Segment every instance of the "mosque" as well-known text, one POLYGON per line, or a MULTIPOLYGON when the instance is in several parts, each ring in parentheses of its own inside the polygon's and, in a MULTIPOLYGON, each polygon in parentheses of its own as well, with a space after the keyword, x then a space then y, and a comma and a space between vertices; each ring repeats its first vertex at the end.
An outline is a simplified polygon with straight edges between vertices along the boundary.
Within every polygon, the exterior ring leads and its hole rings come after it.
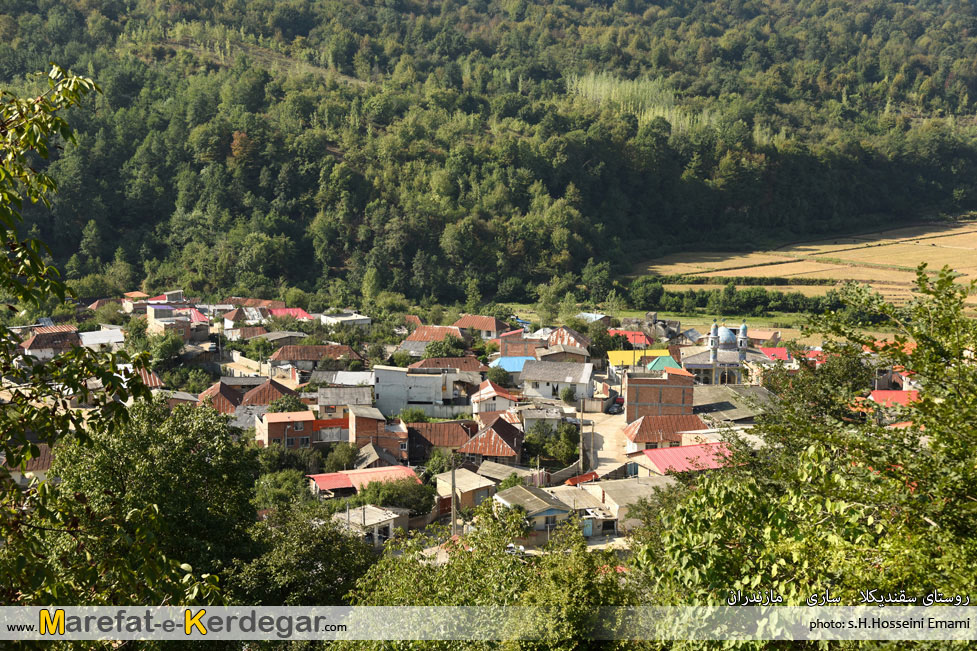
POLYGON ((746 364, 750 362, 765 362, 769 359, 759 350, 750 346, 747 326, 744 321, 737 332, 723 325, 721 326, 714 320, 704 346, 691 346, 681 348, 681 363, 684 368, 695 375, 696 381, 701 384, 742 384, 747 382, 746 371, 746 364))

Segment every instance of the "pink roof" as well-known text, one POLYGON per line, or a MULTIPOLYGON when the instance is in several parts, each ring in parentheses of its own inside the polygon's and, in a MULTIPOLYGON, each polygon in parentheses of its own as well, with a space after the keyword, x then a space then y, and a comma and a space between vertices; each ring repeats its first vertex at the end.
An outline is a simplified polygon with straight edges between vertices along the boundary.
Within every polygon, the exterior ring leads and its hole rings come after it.
POLYGON ((275 317, 290 316, 300 320, 311 320, 312 318, 303 308, 270 308, 269 313, 275 317))
POLYGON ((485 380, 481 384, 478 391, 471 397, 471 402, 480 402, 497 397, 503 398, 517 403, 517 399, 500 386, 489 380, 485 380))
POLYGON ((770 359, 773 360, 790 361, 791 358, 789 352, 786 347, 760 347, 759 350, 770 359))
POLYGON ((893 390, 876 390, 871 392, 870 396, 872 400, 884 406, 891 406, 896 405, 907 406, 912 402, 918 400, 918 391, 913 390, 909 391, 893 390))
POLYGON ((644 332, 618 329, 609 329, 608 334, 613 337, 619 335, 626 337, 629 342, 633 345, 650 345, 654 343, 644 332))
POLYGON ((421 481, 412 469, 405 466, 391 466, 387 467, 359 469, 307 476, 314 481, 320 490, 330 490, 336 488, 353 488, 358 491, 371 482, 379 482, 394 481, 406 478, 412 478, 421 484, 421 481))
POLYGON ((164 302, 167 300, 165 294, 146 299, 148 303, 149 302, 164 302))
POLYGON ((672 471, 679 472, 719 468, 725 466, 731 453, 725 441, 695 445, 643 450, 647 458, 662 472, 672 471))
POLYGON ((508 332, 503 333, 498 337, 512 336, 518 334, 524 334, 524 330, 520 329, 516 329, 508 332))

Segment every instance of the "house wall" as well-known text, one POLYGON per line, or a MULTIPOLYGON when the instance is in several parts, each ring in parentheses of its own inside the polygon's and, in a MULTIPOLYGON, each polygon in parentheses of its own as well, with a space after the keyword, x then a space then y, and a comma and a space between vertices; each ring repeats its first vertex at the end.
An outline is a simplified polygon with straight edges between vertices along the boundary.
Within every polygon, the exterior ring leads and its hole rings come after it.
POLYGON ((630 423, 644 416, 675 415, 692 414, 693 398, 693 377, 678 375, 670 375, 660 378, 636 376, 627 373, 622 381, 622 393, 625 398, 625 406, 626 422, 630 423))
POLYGON ((591 382, 583 383, 549 382, 541 381, 527 381, 523 381, 523 392, 526 397, 534 397, 550 399, 558 399, 560 394, 565 387, 573 387, 578 398, 589 398, 593 397, 593 386, 591 382))
POLYGON ((547 527, 546 517, 554 517, 556 522, 549 525, 550 528, 569 518, 569 512, 556 509, 549 509, 528 519, 533 529, 539 531, 545 531, 547 527))
POLYGON ((474 413, 480 413, 492 411, 504 411, 515 405, 515 402, 499 396, 496 396, 489 399, 477 402, 473 402, 470 410, 474 413))
POLYGON ((546 341, 537 339, 526 339, 520 336, 514 335, 504 337, 500 337, 500 356, 505 357, 534 357, 537 348, 546 347, 546 341))

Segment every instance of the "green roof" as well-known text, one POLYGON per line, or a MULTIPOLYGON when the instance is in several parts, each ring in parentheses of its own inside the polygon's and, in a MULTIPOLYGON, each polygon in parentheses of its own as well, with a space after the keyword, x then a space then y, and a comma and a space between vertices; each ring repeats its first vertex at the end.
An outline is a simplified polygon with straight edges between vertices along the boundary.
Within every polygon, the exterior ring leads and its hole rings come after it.
POLYGON ((671 356, 660 356, 662 357, 657 357, 646 366, 646 370, 651 371, 659 371, 671 368, 681 369, 681 365, 676 362, 671 356))

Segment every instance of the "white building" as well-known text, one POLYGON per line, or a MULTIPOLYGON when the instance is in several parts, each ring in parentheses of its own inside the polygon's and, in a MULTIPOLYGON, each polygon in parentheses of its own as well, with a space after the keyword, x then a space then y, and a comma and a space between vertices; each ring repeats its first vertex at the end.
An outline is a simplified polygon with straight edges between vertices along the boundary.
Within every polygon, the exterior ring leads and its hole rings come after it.
POLYGON ((568 387, 573 388, 577 398, 593 398, 593 384, 592 379, 594 371, 592 363, 527 361, 523 367, 520 377, 523 389, 523 393, 526 398, 532 398, 559 399, 562 391, 568 387))

